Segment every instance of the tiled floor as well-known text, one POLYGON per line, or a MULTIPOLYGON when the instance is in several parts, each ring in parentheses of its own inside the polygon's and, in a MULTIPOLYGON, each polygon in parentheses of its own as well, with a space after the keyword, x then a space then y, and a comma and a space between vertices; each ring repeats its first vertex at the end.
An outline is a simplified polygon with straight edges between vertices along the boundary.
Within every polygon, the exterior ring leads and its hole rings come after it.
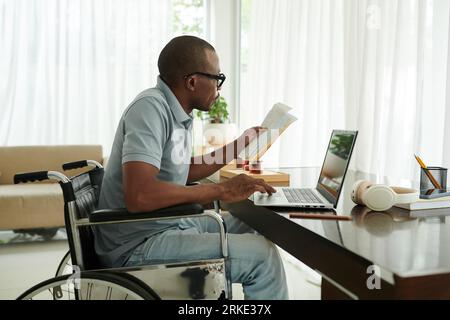
MULTIPOLYGON (((58 265, 60 261, 68 249, 67 241, 63 230, 60 230, 52 240, 48 241, 44 241, 37 236, 19 236, 11 232, 0 231, 0 300, 15 299, 27 289, 40 282, 54 276, 58 265)), ((291 299, 320 299, 320 277, 314 272, 284 252, 282 252, 283 261, 285 262, 285 266, 291 299)), ((242 294, 237 285, 234 291, 234 299, 242 299, 242 294)))
POLYGON ((280 249, 280 253, 284 264, 289 292, 289 296, 291 300, 319 300, 321 297, 321 279, 320 275, 283 250, 280 249))
POLYGON ((0 299, 15 299, 27 289, 40 282, 54 276, 55 273, 61 259, 68 250, 68 244, 64 233, 60 230, 53 240, 49 241, 44 241, 37 236, 18 236, 10 232, 2 232, 0 234, 0 299))

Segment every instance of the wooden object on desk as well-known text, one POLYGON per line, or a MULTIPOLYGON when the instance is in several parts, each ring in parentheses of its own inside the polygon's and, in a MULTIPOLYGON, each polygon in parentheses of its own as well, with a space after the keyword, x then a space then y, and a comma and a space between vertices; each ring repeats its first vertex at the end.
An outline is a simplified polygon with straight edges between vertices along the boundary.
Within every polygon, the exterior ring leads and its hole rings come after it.
POLYGON ((317 211, 317 212, 314 213, 310 212, 289 212, 289 218, 294 219, 294 218, 305 219, 314 219, 333 220, 338 220, 349 221, 353 220, 352 216, 344 215, 339 215, 335 213, 317 211))
POLYGON ((242 169, 230 169, 226 168, 220 170, 220 180, 223 181, 233 177, 241 174, 245 174, 253 178, 258 179, 262 179, 272 186, 289 186, 290 178, 289 174, 267 170, 263 170, 262 174, 254 174, 249 172, 242 169))

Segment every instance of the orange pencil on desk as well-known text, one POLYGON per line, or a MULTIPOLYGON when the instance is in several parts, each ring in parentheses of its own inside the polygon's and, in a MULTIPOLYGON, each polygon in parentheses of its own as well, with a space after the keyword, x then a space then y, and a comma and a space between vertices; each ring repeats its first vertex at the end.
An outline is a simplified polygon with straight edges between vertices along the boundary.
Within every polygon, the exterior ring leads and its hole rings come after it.
POLYGON ((416 155, 414 155, 414 156, 421 167, 425 172, 428 177, 434 186, 434 187, 438 189, 442 189, 442 188, 439 183, 434 177, 428 169, 427 171, 427 167, 421 159, 421 158, 416 155))

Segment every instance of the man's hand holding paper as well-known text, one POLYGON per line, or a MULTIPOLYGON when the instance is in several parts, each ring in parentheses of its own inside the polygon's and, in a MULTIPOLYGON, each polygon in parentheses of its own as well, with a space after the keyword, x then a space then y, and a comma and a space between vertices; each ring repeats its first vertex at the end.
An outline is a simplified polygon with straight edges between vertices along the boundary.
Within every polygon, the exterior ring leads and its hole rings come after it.
MULTIPOLYGON (((259 130, 253 133, 252 139, 248 139, 249 143, 245 145, 244 150, 240 151, 238 146, 238 154, 239 158, 250 160, 259 160, 263 155, 283 132, 294 122, 298 119, 288 112, 293 109, 281 103, 276 103, 266 116, 261 126, 260 127, 255 127, 246 131, 246 132, 255 128, 259 128, 259 130)), ((243 137, 245 135, 244 131, 243 137)))

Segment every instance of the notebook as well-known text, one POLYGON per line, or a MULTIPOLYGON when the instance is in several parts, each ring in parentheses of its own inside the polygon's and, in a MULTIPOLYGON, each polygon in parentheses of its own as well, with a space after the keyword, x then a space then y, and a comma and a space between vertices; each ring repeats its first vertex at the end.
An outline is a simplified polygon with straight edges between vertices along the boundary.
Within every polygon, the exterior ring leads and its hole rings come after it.
POLYGON ((445 197, 433 199, 420 199, 417 201, 412 203, 406 204, 397 204, 394 206, 410 210, 422 210, 427 209, 446 208, 450 208, 450 195, 449 197, 445 197))

